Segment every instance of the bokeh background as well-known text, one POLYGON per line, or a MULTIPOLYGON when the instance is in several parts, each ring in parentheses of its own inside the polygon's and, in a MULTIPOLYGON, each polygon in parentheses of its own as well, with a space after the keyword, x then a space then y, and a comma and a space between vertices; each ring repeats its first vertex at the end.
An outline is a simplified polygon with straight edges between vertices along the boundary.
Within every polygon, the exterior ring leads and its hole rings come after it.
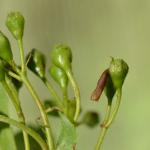
MULTIPOLYGON (((72 48, 74 57, 73 62, 74 73, 80 87, 82 99, 83 112, 90 110, 95 110, 101 114, 102 117, 106 106, 106 97, 103 95, 99 103, 92 103, 90 100, 90 95, 96 84, 97 80, 104 69, 108 67, 110 60, 110 56, 124 59, 131 67, 123 88, 123 98, 120 110, 116 120, 107 134, 106 139, 103 145, 103 150, 150 150, 150 94, 150 72, 149 68, 150 64, 150 0, 144 0, 84 0, 4 0, 0 0, 0 28, 9 38, 12 44, 14 56, 18 63, 20 62, 18 48, 16 42, 7 30, 4 23, 7 15, 10 11, 21 11, 26 20, 24 39, 24 46, 27 53, 31 48, 35 47, 44 52, 47 56, 47 64, 49 64, 49 52, 56 43, 66 43, 72 48)), ((95 129, 90 129, 82 125, 78 130, 78 150, 92 150, 96 142, 100 129, 98 125, 95 129)), ((27 120, 30 124, 38 115, 38 112, 28 92, 23 88, 20 94, 25 113, 28 118, 27 120)), ((39 92, 42 99, 49 97, 47 90, 43 87, 41 88, 41 82, 34 76, 31 78, 34 85, 39 92)))

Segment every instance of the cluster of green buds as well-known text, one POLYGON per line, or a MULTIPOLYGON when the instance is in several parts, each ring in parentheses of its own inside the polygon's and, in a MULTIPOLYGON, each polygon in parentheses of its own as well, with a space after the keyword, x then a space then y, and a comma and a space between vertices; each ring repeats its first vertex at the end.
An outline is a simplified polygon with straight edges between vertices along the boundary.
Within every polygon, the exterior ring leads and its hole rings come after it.
MULTIPOLYGON (((15 95, 19 90, 23 83, 25 84, 35 101, 36 102, 41 114, 45 128, 48 144, 51 150, 55 142, 51 142, 50 132, 50 128, 49 121, 47 117, 47 106, 51 106, 50 107, 51 112, 53 109, 58 110, 56 114, 64 113, 64 114, 70 121, 73 125, 73 127, 81 123, 86 125, 90 127, 93 127, 98 124, 99 120, 99 115, 94 111, 89 111, 83 116, 82 121, 78 122, 78 118, 80 114, 81 110, 80 97, 80 93, 79 88, 75 80, 72 69, 72 53, 71 48, 65 45, 61 44, 52 49, 50 53, 51 65, 48 70, 50 75, 54 81, 58 84, 61 89, 62 93, 61 99, 55 90, 46 77, 46 60, 44 54, 35 48, 31 50, 25 58, 24 57, 23 41, 22 40, 24 32, 24 27, 25 21, 23 16, 18 12, 13 12, 8 15, 6 22, 6 26, 11 33, 13 37, 17 40, 19 46, 21 59, 21 67, 17 65, 13 59, 13 55, 10 43, 7 37, 0 31, 0 81, 7 84, 9 82, 14 86, 8 85, 8 90, 12 91, 12 92, 8 92, 15 100, 13 101, 17 110, 19 110, 19 115, 24 115, 20 112, 22 108, 18 99, 18 95, 15 95), (48 88, 54 99, 54 104, 52 99, 49 103, 43 104, 35 91, 32 86, 28 78, 27 72, 27 68, 40 78, 48 88), (68 95, 68 84, 70 83, 74 91, 74 96, 71 100, 68 95), (12 88, 13 86, 16 90, 14 95, 14 91, 12 88)), ((108 68, 103 72, 98 81, 96 88, 91 95, 91 100, 98 101, 103 91, 105 91, 105 94, 108 100, 108 105, 112 105, 112 100, 116 92, 121 91, 121 90, 129 68, 127 64, 124 60, 120 59, 116 59, 112 58, 109 68, 108 68)), ((109 125, 113 119, 108 118, 105 125, 109 125)), ((24 116, 20 119, 25 123, 24 116)), ((116 114, 119 104, 114 112, 116 114)))
POLYGON ((70 121, 73 122, 74 114, 75 114, 76 106, 75 100, 70 100, 68 97, 67 90, 69 81, 68 72, 71 72, 72 66, 71 67, 72 59, 72 53, 71 48, 65 45, 59 44, 61 45, 57 45, 51 52, 50 56, 52 63, 52 64, 49 69, 49 73, 54 80, 58 83, 62 90, 64 98, 64 106, 66 107, 66 111, 65 112, 70 121))

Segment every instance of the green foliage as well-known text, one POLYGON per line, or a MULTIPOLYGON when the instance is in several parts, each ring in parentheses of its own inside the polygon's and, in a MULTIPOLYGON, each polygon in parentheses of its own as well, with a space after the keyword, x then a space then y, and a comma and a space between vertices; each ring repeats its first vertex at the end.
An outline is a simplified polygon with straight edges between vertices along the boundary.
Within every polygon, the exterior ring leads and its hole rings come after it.
MULTIPOLYGON (((14 137, 13 132, 10 126, 4 123, 0 122, 0 150, 16 150, 16 146, 14 137)), ((11 103, 10 105, 9 100, 5 93, 4 88, 3 90, 1 83, 0 86, 0 114, 4 114, 9 116, 9 112, 11 107, 11 103)))
POLYGON ((72 150, 74 146, 75 146, 77 141, 76 142, 77 138, 76 133, 76 129, 74 125, 75 124, 73 124, 62 114, 60 114, 61 120, 61 129, 62 127, 57 143, 57 150, 72 150))
MULTIPOLYGON (((15 134, 15 139, 17 147, 17 150, 25 150, 24 144, 24 140, 22 134, 22 132, 20 131, 15 134)), ((31 137, 29 137, 30 145, 30 150, 42 150, 38 143, 31 137)), ((32 126, 34 125, 30 126, 30 128, 34 129, 34 131, 35 131, 43 138, 45 138, 41 129, 42 128, 40 128, 36 126, 32 126)))
POLYGON ((10 62, 13 58, 13 54, 12 53, 10 44, 8 39, 0 30, 0 58, 4 59, 5 61, 10 62))

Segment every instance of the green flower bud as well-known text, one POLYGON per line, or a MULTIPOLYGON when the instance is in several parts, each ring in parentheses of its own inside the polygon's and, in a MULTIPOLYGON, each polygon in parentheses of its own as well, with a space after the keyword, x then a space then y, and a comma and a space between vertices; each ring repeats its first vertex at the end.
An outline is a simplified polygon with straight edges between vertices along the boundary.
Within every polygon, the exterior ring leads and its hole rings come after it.
POLYGON ((24 25, 25 21, 24 18, 20 12, 12 12, 10 13, 9 13, 7 17, 6 24, 7 27, 14 37, 14 38, 18 40, 21 39, 22 39, 24 30, 24 25))
POLYGON ((4 81, 5 79, 5 64, 3 60, 1 58, 0 61, 0 81, 4 81))
POLYGON ((12 53, 10 44, 8 39, 0 30, 0 58, 4 59, 5 61, 10 62, 13 58, 13 54, 12 53))
POLYGON ((114 88, 119 89, 117 88, 122 88, 122 86, 124 82, 126 76, 128 72, 128 70, 129 68, 127 64, 124 60, 120 59, 116 59, 112 58, 112 61, 111 61, 109 69, 109 73, 111 77, 112 81, 114 85, 114 88))
POLYGON ((87 112, 83 117, 83 118, 82 122, 87 125, 87 126, 92 127, 96 126, 99 122, 100 118, 99 120, 99 116, 98 113, 91 111, 87 112))
POLYGON ((45 57, 41 52, 36 49, 32 49, 30 53, 28 54, 26 59, 27 63, 27 67, 34 73, 42 79, 46 78, 45 77, 45 57))
POLYGON ((104 92, 105 90, 105 94, 108 100, 108 102, 110 105, 115 94, 116 90, 114 87, 112 80, 109 74, 107 80, 105 87, 104 92))
POLYGON ((62 89, 62 90, 66 90, 66 89, 68 85, 68 78, 65 72, 60 68, 54 65, 53 65, 49 68, 49 72, 53 79, 59 84, 62 89))
POLYGON ((63 45, 59 45, 55 47, 51 52, 51 59, 53 63, 54 64, 59 67, 65 71, 69 69, 71 69, 72 55, 71 49, 67 46, 63 45))

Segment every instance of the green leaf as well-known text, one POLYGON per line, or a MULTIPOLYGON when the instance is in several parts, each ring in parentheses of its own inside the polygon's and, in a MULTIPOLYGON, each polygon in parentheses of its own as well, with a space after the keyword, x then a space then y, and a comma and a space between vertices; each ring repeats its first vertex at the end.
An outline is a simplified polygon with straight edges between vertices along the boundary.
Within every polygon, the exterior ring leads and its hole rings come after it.
MULTIPOLYGON (((16 133, 15 136, 16 143, 17 147, 18 150, 25 150, 23 136, 22 135, 22 131, 20 131, 16 133)), ((31 150, 42 150, 38 143, 30 136, 29 135, 30 149, 31 150)), ((44 139, 45 139, 44 134, 41 129, 40 127, 33 125, 29 125, 29 127, 33 129, 35 131, 44 139)))
MULTIPOLYGON (((16 150, 16 147, 14 137, 12 130, 9 126, 10 125, 3 124, 5 123, 0 123, 0 150, 16 150)), ((10 105, 9 100, 5 93, 4 88, 3 90, 1 83, 0 85, 0 113, 3 114, 10 116, 9 115, 9 111, 10 105)))
POLYGON ((74 124, 71 123, 64 115, 60 113, 61 121, 61 128, 62 126, 60 133, 57 143, 57 150, 72 150, 74 146, 76 143, 77 138, 76 133, 76 129, 74 125, 74 124))

